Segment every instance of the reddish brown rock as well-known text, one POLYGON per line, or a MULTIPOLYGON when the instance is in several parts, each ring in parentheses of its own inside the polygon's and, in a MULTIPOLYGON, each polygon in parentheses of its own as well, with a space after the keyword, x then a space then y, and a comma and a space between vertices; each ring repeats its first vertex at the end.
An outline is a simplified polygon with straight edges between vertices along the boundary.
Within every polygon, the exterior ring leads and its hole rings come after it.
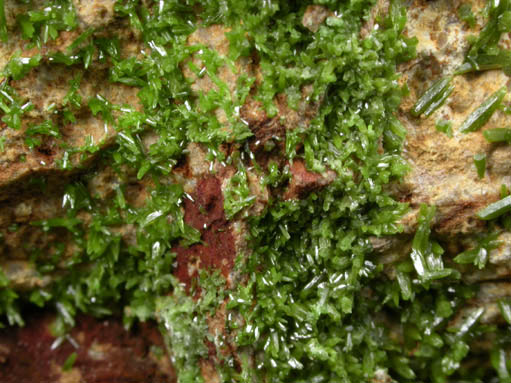
POLYGON ((50 330, 54 317, 50 313, 31 318, 24 328, 11 328, 0 331, 0 383, 23 383, 27 382, 48 383, 53 382, 74 383, 172 383, 176 381, 175 374, 165 351, 163 342, 157 326, 153 323, 141 323, 129 331, 125 330, 121 320, 112 318, 102 320, 83 316, 78 319, 76 326, 57 348, 56 337, 52 335, 50 330), (76 360, 70 367, 62 368, 72 353, 76 353, 76 360))
POLYGON ((296 159, 290 167, 290 172, 292 176, 289 186, 284 195, 284 199, 295 199, 304 198, 309 193, 315 190, 317 190, 329 184, 335 179, 336 174, 333 170, 328 170, 323 174, 312 172, 306 169, 305 162, 296 159))
POLYGON ((177 254, 177 267, 175 273, 179 280, 185 284, 187 288, 191 286, 193 279, 197 278, 199 268, 205 269, 220 270, 226 279, 233 267, 236 254, 234 240, 231 230, 224 213, 223 202, 223 196, 221 188, 221 182, 217 177, 209 176, 199 180, 195 193, 189 198, 184 200, 185 216, 185 222, 201 232, 201 243, 193 245, 187 248, 179 246, 174 249, 177 254))

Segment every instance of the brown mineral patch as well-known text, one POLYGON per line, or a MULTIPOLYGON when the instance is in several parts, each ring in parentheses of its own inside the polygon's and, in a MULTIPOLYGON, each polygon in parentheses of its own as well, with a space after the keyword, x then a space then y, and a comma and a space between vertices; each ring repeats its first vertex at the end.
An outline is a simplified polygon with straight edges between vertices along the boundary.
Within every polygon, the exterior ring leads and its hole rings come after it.
POLYGON ((168 362, 166 355, 161 356, 159 361, 154 358, 151 349, 154 346, 164 349, 164 345, 156 325, 152 323, 141 323, 129 331, 125 330, 121 320, 112 318, 104 320, 83 316, 78 319, 76 327, 69 333, 69 338, 76 342, 75 346, 66 340, 58 347, 51 349, 56 338, 49 332, 54 316, 47 313, 33 318, 22 328, 11 328, 0 331, 0 383, 22 383, 29 382, 46 383, 55 382, 80 383, 172 383, 176 381, 175 373, 168 362), (62 366, 73 351, 78 355, 72 369, 62 372, 62 366), (98 345, 109 352, 97 353, 98 345))
POLYGON ((202 359, 199 363, 201 374, 205 382, 212 383, 221 383, 221 380, 215 367, 213 363, 209 360, 202 359))
POLYGON ((189 225, 200 231, 202 243, 193 245, 187 248, 179 246, 173 249, 177 254, 177 267, 174 275, 190 289, 192 282, 198 275, 198 268, 217 270, 221 270, 222 274, 227 278, 234 265, 235 253, 234 239, 223 209, 223 197, 220 178, 212 176, 207 176, 199 180, 195 193, 191 195, 191 199, 185 199, 184 205, 185 213, 185 222, 189 225))
POLYGON ((250 150, 257 155, 259 161, 260 163, 260 156, 265 157, 264 152, 268 149, 267 145, 273 140, 273 146, 277 145, 281 150, 284 148, 285 126, 281 125, 279 116, 271 118, 267 115, 262 104, 258 101, 250 99, 242 106, 240 113, 241 117, 249 126, 254 135, 249 141, 250 143, 250 150))
POLYGON ((324 175, 307 170, 304 162, 296 159, 290 167, 290 172, 292 176, 289 186, 284 195, 284 199, 297 199, 304 198, 309 193, 329 184, 334 180, 336 173, 331 170, 326 171, 324 175))
POLYGON ((316 32, 327 17, 334 15, 329 9, 324 7, 320 5, 309 5, 306 9, 302 19, 302 25, 306 28, 313 32, 316 32))
POLYGON ((111 0, 72 0, 77 12, 78 17, 84 29, 92 27, 94 28, 103 27, 111 22, 114 17, 114 7, 115 1, 111 0))

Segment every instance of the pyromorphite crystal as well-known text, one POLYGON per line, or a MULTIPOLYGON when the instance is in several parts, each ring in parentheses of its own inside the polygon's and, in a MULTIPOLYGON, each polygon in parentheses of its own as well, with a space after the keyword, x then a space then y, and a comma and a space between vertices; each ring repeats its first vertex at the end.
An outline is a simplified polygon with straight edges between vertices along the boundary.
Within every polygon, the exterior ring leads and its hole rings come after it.
POLYGON ((460 131, 463 133, 473 132, 479 130, 490 119, 493 114, 497 109, 507 93, 507 89, 503 87, 489 97, 477 108, 468 116, 462 124, 460 131))
POLYGON ((485 208, 477 213, 477 216, 481 219, 486 220, 490 220, 498 217, 511 210, 511 196, 508 196, 496 202, 489 205, 485 208))
MULTIPOLYGON (((389 193, 410 168, 399 154, 407 132, 396 115, 405 89, 400 86, 398 65, 414 57, 416 40, 406 36, 406 7, 396 0, 377 10, 375 0, 323 1, 178 0, 97 2, 107 7, 92 18, 82 14, 90 3, 65 0, 25 3, 27 10, 13 19, 13 32, 38 53, 14 54, 8 61, 0 88, 0 107, 5 130, 23 135, 17 145, 42 158, 50 157, 69 181, 66 186, 50 185, 48 194, 60 192, 58 215, 32 220, 29 229, 36 229, 46 245, 29 249, 31 262, 46 282, 18 293, 0 270, 0 312, 10 324, 21 323, 20 306, 27 304, 55 307, 60 314, 54 330, 63 337, 80 311, 99 316, 123 313, 127 326, 138 320, 158 320, 180 382, 376 382, 443 382, 492 379, 496 372, 506 379, 506 341, 496 326, 482 326, 483 308, 466 310, 475 288, 464 283, 434 236, 436 207, 421 205, 415 234, 404 234, 400 220, 409 207, 389 193), (30 113, 41 106, 17 95, 14 85, 45 70, 53 75, 69 72, 61 98, 47 108, 48 118, 38 120, 30 113), (379 242, 392 242, 398 234, 412 242, 411 250, 388 261, 375 253, 379 242), (474 369, 472 345, 487 336, 499 338, 497 348, 474 369), (101 140, 92 134, 66 141, 69 133, 85 130, 84 125, 105 134, 101 140), (134 89, 135 101, 120 96, 134 89)), ((431 116, 453 92, 451 75, 434 82, 411 109, 412 116, 431 116)), ((498 51, 485 52, 477 39, 471 66, 463 65, 458 74, 507 66, 508 55, 498 51)), ((490 3, 487 13, 500 19, 483 29, 482 39, 491 43, 509 28, 508 0, 490 3)), ((464 266, 484 267, 497 244, 493 235, 453 259, 464 266)), ((480 129, 504 99, 505 88, 492 95, 463 125, 462 132, 480 129)), ((511 210, 508 196, 478 213, 486 221, 511 210)), ((64 361, 64 369, 79 369, 81 350, 64 361)), ((0 40, 6 36, 4 1, 0 1, 0 40)), ((27 228, 10 221, 10 232, 23 236, 27 228)), ((443 121, 436 128, 453 139, 450 123, 443 121)), ((507 133, 491 131, 485 134, 490 141, 500 141, 507 133)), ((30 188, 44 189, 47 179, 31 181, 30 188)), ((483 157, 475 157, 478 175, 484 175, 483 157)), ((510 318, 508 303, 499 304, 506 320, 510 318)), ((460 15, 470 23, 474 21, 464 6, 460 15)))
POLYGON ((423 114, 427 117, 432 114, 435 110, 443 104, 447 98, 453 91, 454 87, 450 85, 453 77, 446 77, 438 80, 431 85, 422 96, 418 99, 416 103, 411 110, 411 114, 416 117, 417 117, 423 114))

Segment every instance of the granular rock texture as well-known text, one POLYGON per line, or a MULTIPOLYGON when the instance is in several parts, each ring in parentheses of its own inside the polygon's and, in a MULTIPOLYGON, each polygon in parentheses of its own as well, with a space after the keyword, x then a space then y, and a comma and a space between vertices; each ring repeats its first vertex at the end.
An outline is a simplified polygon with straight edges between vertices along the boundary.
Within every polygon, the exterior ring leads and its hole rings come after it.
POLYGON ((78 318, 75 328, 64 338, 60 339, 51 334, 55 318, 53 315, 46 313, 35 316, 29 320, 24 328, 0 330, 0 381, 4 383, 36 382, 41 383, 57 382, 62 383, 100 383, 104 382, 115 383, 172 383, 176 381, 175 373, 167 357, 158 327, 153 323, 140 324, 131 330, 125 330, 120 319, 100 320, 85 316, 78 318), (72 355, 76 355, 74 362, 65 364, 72 355))
POLYGON ((202 243, 193 245, 187 248, 179 247, 173 249, 177 255, 177 266, 175 273, 179 280, 189 288, 193 280, 197 278, 199 269, 220 270, 227 280, 234 265, 234 260, 236 255, 234 241, 230 226, 225 217, 223 206, 223 198, 220 181, 217 177, 210 177, 199 180, 196 191, 184 203, 185 215, 185 222, 201 232, 202 243))

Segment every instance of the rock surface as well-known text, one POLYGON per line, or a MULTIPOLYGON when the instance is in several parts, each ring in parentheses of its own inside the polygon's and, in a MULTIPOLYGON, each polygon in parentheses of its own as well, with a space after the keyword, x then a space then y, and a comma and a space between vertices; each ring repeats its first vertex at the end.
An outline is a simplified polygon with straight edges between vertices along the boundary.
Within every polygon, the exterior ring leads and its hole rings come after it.
MULTIPOLYGON (((433 80, 452 73, 463 60, 468 47, 466 37, 472 33, 457 17, 456 9, 460 2, 446 0, 428 1, 414 0, 409 7, 407 34, 418 38, 417 58, 401 67, 402 81, 408 85, 410 93, 400 107, 399 118, 408 131, 404 154, 411 168, 402 183, 393 185, 392 192, 402 201, 410 204, 411 210, 403 219, 405 235, 390 239, 374 238, 373 245, 386 267, 408 255, 420 204, 436 205, 438 210, 433 230, 456 250, 445 255, 451 258, 464 249, 464 240, 484 230, 486 226, 473 215, 483 207, 499 199, 501 185, 511 184, 511 146, 490 144, 483 138, 483 130, 509 125, 510 119, 504 112, 498 110, 481 131, 463 135, 459 130, 461 123, 485 99, 502 86, 510 86, 509 78, 500 71, 489 71, 481 74, 459 76, 454 79, 455 90, 447 102, 429 118, 413 118, 408 111, 433 80), (485 153, 488 160, 486 177, 478 179, 472 156, 485 153), (453 128, 452 138, 436 130, 435 124, 440 119, 451 121, 453 128)), ((136 88, 107 82, 107 68, 89 71, 42 65, 23 79, 10 84, 23 98, 30 99, 34 106, 21 130, 13 131, 0 122, 0 133, 6 147, 0 154, 0 264, 16 289, 23 290, 51 283, 51 278, 39 276, 29 261, 30 249, 50 249, 57 240, 67 243, 68 232, 47 233, 32 222, 59 216, 63 213, 62 201, 66 181, 88 172, 95 173, 85 186, 95 194, 105 197, 114 193, 118 182, 110 168, 95 163, 99 152, 70 158, 76 168, 62 170, 63 142, 73 146, 84 146, 88 137, 104 149, 113 143, 117 132, 87 110, 74 111, 78 121, 72 125, 56 120, 63 140, 49 138, 37 149, 29 150, 24 143, 24 134, 29 125, 54 118, 53 109, 63 109, 69 81, 79 75, 83 75, 78 94, 85 100, 99 93, 114 104, 127 104, 140 109, 136 88)), ((130 381, 171 382, 175 377, 167 358, 158 360, 150 350, 150 344, 162 345, 155 329, 144 325, 136 334, 123 331, 118 322, 100 322, 85 317, 71 335, 86 346, 78 349, 77 363, 68 371, 62 371, 62 364, 74 348, 67 344, 54 352, 44 353, 55 339, 47 332, 48 316, 32 319, 26 329, 0 333, 0 381, 7 382, 44 379, 66 382, 125 382, 130 381), (36 339, 26 352, 28 339, 36 339), (113 335, 118 337, 109 343, 104 340, 113 335)), ((175 276, 188 287, 196 280, 200 268, 219 269, 230 283, 236 283, 239 277, 233 271, 234 259, 241 249, 246 250, 246 226, 242 217, 227 223, 223 206, 223 193, 235 170, 228 165, 206 160, 207 149, 199 144, 190 144, 182 166, 177 166, 171 177, 182 184, 189 197, 184 202, 185 222, 199 231, 203 242, 187 248, 176 246, 177 260, 175 276)), ((322 103, 309 101, 310 89, 304 88, 298 110, 289 109, 284 95, 276 95, 277 116, 268 117, 259 103, 249 96, 238 112, 253 133, 250 146, 260 164, 266 164, 271 160, 282 162, 283 139, 287 130, 308 126, 322 103)), ((489 268, 481 271, 468 268, 464 277, 469 283, 481 283, 482 288, 472 304, 487 308, 483 321, 488 324, 498 321, 497 299, 511 296, 510 284, 499 281, 511 274, 509 236, 502 236, 503 245, 490 254, 489 268)), ((253 169, 249 169, 250 188, 258 198, 249 214, 259 214, 273 195, 289 199, 299 199, 333 181, 336 173, 330 171, 320 174, 310 172, 300 159, 288 165, 290 180, 285 190, 272 190, 262 185, 253 169)), ((115 24, 112 1, 74 1, 79 17, 79 32, 91 27, 104 29, 102 36, 128 27, 115 24)), ((202 44, 223 58, 228 55, 227 27, 215 25, 197 30, 187 38, 190 45, 202 44)), ((234 94, 240 73, 255 78, 256 86, 261 76, 255 58, 245 58, 219 68, 219 78, 228 85, 229 93, 234 94)), ((195 73, 190 64, 202 71, 203 63, 198 52, 181 69, 196 93, 219 90, 209 76, 195 73)), ((302 18, 303 26, 314 33, 331 14, 320 6, 310 6, 302 18)), ((137 207, 144 204, 150 182, 127 173, 131 188, 128 196, 137 207)), ((24 58, 34 56, 34 49, 25 49, 16 35, 6 44, 0 43, 0 68, 19 47, 24 58)), ((134 34, 120 33, 121 51, 127 55, 140 50, 140 43, 134 34)), ((76 37, 78 32, 64 32, 45 49, 63 52, 76 37)), ((208 361, 203 361, 201 368, 208 382, 220 381, 208 361)), ((134 228, 127 225, 118 229, 126 241, 134 241, 134 228)), ((218 109, 213 112, 227 130, 231 127, 225 110, 218 109)), ((8 23, 24 8, 8 2, 8 23)), ((212 333, 220 328, 221 319, 209 318, 212 333)), ((364 27, 363 34, 375 27, 372 18, 364 27)), ((373 381, 386 382, 388 378, 383 372, 373 381)), ((65 251, 71 255, 73 248, 70 244, 65 251)), ((379 2, 380 9, 385 9, 385 2, 379 2)), ((388 275, 394 277, 390 265, 388 275)))
POLYGON ((100 320, 84 316, 79 318, 75 327, 65 338, 58 338, 52 334, 51 330, 55 317, 48 313, 40 314, 30 319, 24 328, 0 330, 0 381, 4 383, 34 382, 83 383, 101 382, 118 383, 136 382, 171 383, 176 381, 175 373, 166 354, 163 342, 157 326, 153 323, 140 324, 130 331, 126 331, 119 319, 100 320), (76 355, 73 364, 67 361, 72 355, 76 355))

